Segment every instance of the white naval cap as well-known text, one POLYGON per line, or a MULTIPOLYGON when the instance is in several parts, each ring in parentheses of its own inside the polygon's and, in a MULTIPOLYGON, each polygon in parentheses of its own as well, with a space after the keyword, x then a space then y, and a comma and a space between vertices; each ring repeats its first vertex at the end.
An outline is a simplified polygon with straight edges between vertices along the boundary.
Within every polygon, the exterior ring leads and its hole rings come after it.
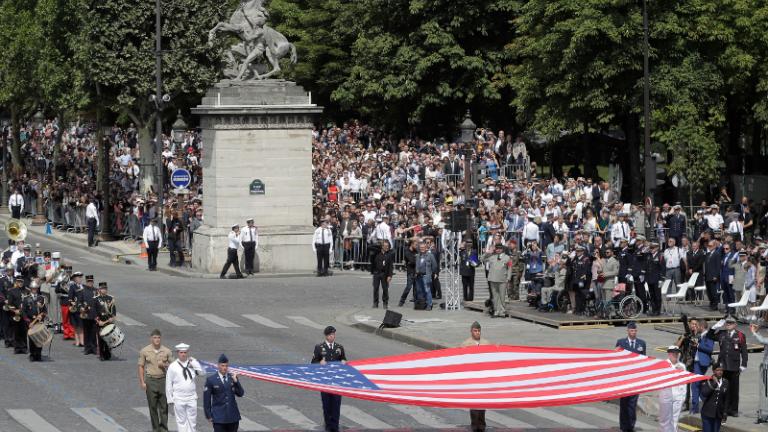
POLYGON ((52 259, 60 259, 61 257, 61 253, 59 252, 52 252, 52 259))
POLYGON ((189 350, 190 346, 190 345, 183 343, 179 343, 179 344, 175 346, 175 350, 178 351, 183 351, 185 352, 189 350))

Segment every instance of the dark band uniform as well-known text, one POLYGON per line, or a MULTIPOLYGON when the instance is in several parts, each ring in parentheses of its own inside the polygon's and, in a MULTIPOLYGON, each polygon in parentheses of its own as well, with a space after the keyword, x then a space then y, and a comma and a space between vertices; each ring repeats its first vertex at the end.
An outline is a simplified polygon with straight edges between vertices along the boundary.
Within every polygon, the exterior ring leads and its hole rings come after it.
MULTIPOLYGON (((82 322, 84 342, 84 354, 97 354, 98 350, 97 346, 98 330, 95 321, 97 314, 97 310, 93 306, 94 298, 98 295, 95 288, 86 284, 84 288, 78 292, 77 301, 80 309, 79 313, 85 313, 82 322)), ((87 275, 85 281, 93 281, 93 275, 87 275)))
MULTIPOLYGON (((321 396, 326 432, 339 432, 339 422, 341 402, 341 396, 329 393, 321 392, 321 396)), ((324 342, 315 346, 313 357, 310 363, 320 363, 322 359, 328 362, 332 362, 347 361, 346 357, 344 347, 337 343, 329 344, 326 340, 324 342)), ((327 335, 330 329, 335 332, 333 326, 325 329, 327 335)))
MULTIPOLYGON (((96 296, 92 303, 92 307, 96 312, 97 326, 96 331, 98 335, 101 329, 111 322, 109 321, 116 316, 117 311, 114 297, 107 294, 96 296)), ((100 338, 98 338, 98 350, 100 359, 105 360, 111 359, 111 348, 100 338)), ((99 288, 108 287, 106 282, 99 282, 99 288)))
MULTIPOLYGON (((38 293, 34 293, 24 297, 23 308, 23 322, 27 332, 29 331, 30 325, 34 320, 42 321, 48 312, 44 296, 38 293)), ((29 349, 29 355, 30 361, 42 361, 42 347, 39 347, 34 344, 31 339, 27 338, 27 341, 29 349)))
MULTIPOLYGON (((68 316, 71 324, 75 329, 82 329, 83 324, 79 315, 80 309, 78 303, 78 299, 84 287, 84 286, 73 281, 69 285, 69 289, 67 297, 69 304, 68 316)), ((78 272, 75 272, 72 277, 82 277, 82 273, 78 272)))
MULTIPOLYGON (((7 300, 10 308, 9 315, 9 329, 13 337, 14 354, 26 354, 27 350, 26 343, 26 327, 22 320, 18 321, 13 320, 13 318, 16 314, 17 311, 23 311, 23 301, 26 296, 26 293, 22 287, 14 286, 7 293, 7 300)), ((23 283, 23 279, 19 277, 15 280, 23 283)))
MULTIPOLYGON (((59 302, 58 306, 61 312, 61 320, 64 340, 74 339, 74 328, 71 321, 69 309, 70 303, 69 290, 69 286, 64 286, 60 283, 54 282, 54 290, 57 295, 58 293, 59 302)), ((61 271, 66 272, 70 271, 71 267, 63 265, 61 267, 61 271)), ((50 306, 54 308, 54 305, 50 306)))
MULTIPOLYGON (((13 343, 13 334, 9 328, 10 317, 9 313, 0 308, 0 336, 4 341, 5 347, 11 347, 13 343)), ((12 281, 4 271, 0 275, 0 305, 4 305, 9 291, 12 286, 12 281)))

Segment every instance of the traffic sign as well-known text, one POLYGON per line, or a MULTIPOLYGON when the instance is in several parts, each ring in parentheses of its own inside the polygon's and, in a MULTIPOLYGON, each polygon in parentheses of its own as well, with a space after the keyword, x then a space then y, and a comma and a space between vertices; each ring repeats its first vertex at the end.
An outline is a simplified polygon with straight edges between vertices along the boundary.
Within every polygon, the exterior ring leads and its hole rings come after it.
POLYGON ((188 170, 184 169, 175 169, 171 174, 171 184, 176 188, 182 189, 188 187, 191 183, 191 174, 188 170))

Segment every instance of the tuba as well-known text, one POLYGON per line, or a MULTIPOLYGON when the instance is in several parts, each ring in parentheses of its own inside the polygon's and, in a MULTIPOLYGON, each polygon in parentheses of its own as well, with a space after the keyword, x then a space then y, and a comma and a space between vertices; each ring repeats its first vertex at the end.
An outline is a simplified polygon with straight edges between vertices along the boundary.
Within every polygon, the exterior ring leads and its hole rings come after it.
POLYGON ((10 219, 6 226, 6 233, 10 240, 15 241, 20 241, 25 239, 27 235, 27 228, 24 222, 18 219, 10 219))

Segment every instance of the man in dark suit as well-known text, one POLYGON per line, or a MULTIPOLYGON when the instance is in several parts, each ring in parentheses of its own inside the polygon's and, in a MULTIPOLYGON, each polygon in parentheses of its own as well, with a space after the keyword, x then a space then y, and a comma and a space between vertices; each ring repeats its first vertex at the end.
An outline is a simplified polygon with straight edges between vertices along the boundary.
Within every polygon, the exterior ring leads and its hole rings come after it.
MULTIPOLYGON (((311 363, 324 365, 330 362, 340 362, 344 365, 347 360, 343 346, 335 342, 335 337, 336 329, 332 326, 328 326, 324 329, 325 341, 315 346, 311 363)), ((341 396, 329 393, 321 392, 321 397, 323 408, 323 413, 326 432, 339 432, 339 422, 341 402, 341 396)))
POLYGON ((237 432, 241 418, 235 397, 242 397, 245 391, 240 383, 236 373, 228 374, 228 358, 222 353, 218 360, 218 371, 208 376, 205 383, 203 400, 205 417, 212 423, 214 432, 237 432))
POLYGON ((704 261, 704 273, 707 296, 709 300, 710 310, 714 311, 718 309, 719 297, 718 289, 720 284, 721 269, 722 263, 722 255, 714 240, 712 240, 708 243, 708 247, 704 261))
POLYGON ((661 306, 662 302, 660 286, 660 282, 665 271, 665 265, 663 257, 659 250, 659 244, 656 242, 651 242, 646 267, 645 281, 648 287, 650 300, 651 309, 647 313, 651 316, 659 316, 661 312, 661 306))
POLYGON ((729 383, 729 387, 727 391, 725 412, 729 416, 738 417, 739 391, 739 374, 747 369, 748 357, 745 334, 737 329, 737 322, 731 315, 713 325, 707 334, 709 338, 718 341, 719 349, 718 363, 723 367, 725 377, 729 383))
MULTIPOLYGON (((632 432, 635 430, 636 414, 638 395, 625 397, 620 399, 620 430, 623 432, 632 432)), ((646 344, 644 340, 637 338, 637 327, 635 321, 630 321, 627 325, 627 333, 628 337, 617 340, 616 346, 628 351, 643 355, 647 355, 646 344)))

